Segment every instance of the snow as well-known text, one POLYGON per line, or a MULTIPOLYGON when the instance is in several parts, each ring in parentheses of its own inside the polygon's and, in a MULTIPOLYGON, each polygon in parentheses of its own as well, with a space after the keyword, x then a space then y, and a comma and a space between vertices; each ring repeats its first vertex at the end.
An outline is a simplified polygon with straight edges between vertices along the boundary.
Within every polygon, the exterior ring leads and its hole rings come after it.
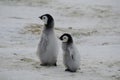
POLYGON ((118 0, 72 0, 68 1, 62 0, 39 0, 41 1, 35 0, 31 0, 27 1, 23 0, 1 0, 0 3, 0 80, 40 80, 38 79, 45 80, 67 80, 65 79, 74 80, 120 80, 120 12, 119 5, 120 1, 118 0), (56 67, 43 67, 39 65, 40 63, 38 58, 36 55, 37 46, 39 42, 41 29, 43 24, 40 19, 39 21, 39 16, 48 13, 52 14, 55 20, 55 31, 58 38, 61 35, 65 32, 71 33, 72 34, 77 47, 80 53, 81 57, 81 70, 75 73, 65 72, 65 68, 62 61, 62 57, 61 44, 59 40, 59 47, 60 48, 58 60, 58 66, 56 67))

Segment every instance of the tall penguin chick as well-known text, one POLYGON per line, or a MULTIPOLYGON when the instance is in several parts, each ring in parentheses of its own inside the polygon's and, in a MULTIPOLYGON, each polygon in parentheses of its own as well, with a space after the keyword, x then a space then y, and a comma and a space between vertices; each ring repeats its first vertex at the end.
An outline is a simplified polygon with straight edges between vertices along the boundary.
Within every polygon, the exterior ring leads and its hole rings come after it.
POLYGON ((56 62, 57 62, 58 49, 57 40, 55 39, 57 39, 54 32, 54 21, 53 17, 49 14, 45 14, 39 17, 44 23, 44 26, 42 31, 41 38, 39 45, 38 44, 37 54, 41 62, 41 64, 39 65, 44 66, 57 66, 56 62))
POLYGON ((73 42, 73 40, 70 34, 67 33, 63 34, 60 38, 60 39, 62 42, 63 56, 63 61, 66 68, 65 71, 74 72, 76 72, 80 67, 80 55, 75 46, 73 42))

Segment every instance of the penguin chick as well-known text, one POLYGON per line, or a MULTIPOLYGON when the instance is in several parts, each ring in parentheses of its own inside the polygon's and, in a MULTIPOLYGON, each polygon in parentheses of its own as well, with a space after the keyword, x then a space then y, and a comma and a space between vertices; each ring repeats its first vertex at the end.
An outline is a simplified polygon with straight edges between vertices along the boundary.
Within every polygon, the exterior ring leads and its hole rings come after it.
POLYGON ((63 56, 63 62, 66 68, 65 71, 74 72, 76 72, 80 67, 80 55, 75 46, 73 42, 73 40, 70 34, 66 33, 64 33, 60 38, 60 39, 62 42, 63 56))
POLYGON ((42 32, 40 41, 38 45, 37 54, 41 62, 40 66, 41 65, 42 66, 57 66, 56 61, 57 63, 58 48, 57 40, 55 39, 57 39, 55 35, 54 28, 54 21, 53 17, 49 14, 45 14, 39 17, 44 23, 44 26, 42 32))

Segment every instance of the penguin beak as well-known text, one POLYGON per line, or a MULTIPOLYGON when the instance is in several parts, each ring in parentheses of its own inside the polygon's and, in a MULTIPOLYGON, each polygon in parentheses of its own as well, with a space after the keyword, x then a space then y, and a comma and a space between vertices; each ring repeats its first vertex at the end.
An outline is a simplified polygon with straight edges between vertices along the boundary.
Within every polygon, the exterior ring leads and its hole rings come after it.
POLYGON ((62 37, 59 37, 60 40, 62 40, 62 37))
POLYGON ((42 20, 42 16, 38 17, 42 20))
POLYGON ((60 37, 59 38, 61 41, 60 37))

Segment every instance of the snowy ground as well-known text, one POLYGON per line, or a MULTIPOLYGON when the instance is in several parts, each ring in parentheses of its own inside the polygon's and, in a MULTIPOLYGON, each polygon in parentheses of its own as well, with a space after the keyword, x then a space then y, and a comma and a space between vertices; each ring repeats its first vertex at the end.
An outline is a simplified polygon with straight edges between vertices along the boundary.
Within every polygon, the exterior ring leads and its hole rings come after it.
MULTIPOLYGON (((28 0, 30 1, 22 0, 0 0, 0 80, 55 80, 67 80, 65 79, 74 80, 120 80, 120 10, 119 6, 120 2, 119 0, 71 0, 69 2, 64 0, 28 0), (60 49, 58 61, 58 66, 56 67, 43 67, 39 66, 39 61, 36 55, 36 51, 37 45, 39 41, 42 24, 38 17, 44 13, 48 13, 52 14, 55 19, 55 30, 58 37, 64 32, 68 32, 72 34, 77 47, 81 55, 81 70, 76 73, 71 73, 63 71, 65 70, 64 66, 62 62, 62 53, 61 49, 60 49)), ((61 47, 61 45, 58 46, 61 47)), ((60 45, 60 40, 59 43, 60 45)))

